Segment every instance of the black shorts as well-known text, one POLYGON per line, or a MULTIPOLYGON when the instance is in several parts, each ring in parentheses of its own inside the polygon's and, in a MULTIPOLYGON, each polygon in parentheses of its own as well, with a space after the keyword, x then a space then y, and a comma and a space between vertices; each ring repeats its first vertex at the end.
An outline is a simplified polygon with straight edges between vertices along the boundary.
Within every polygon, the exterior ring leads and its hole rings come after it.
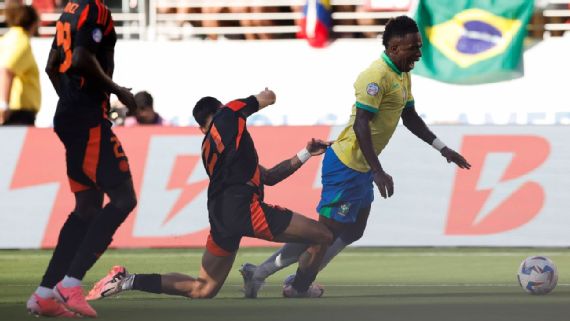
POLYGON ((34 126, 36 118, 37 111, 29 110, 9 110, 9 109, 4 112, 4 121, 3 125, 21 125, 34 126))
POLYGON ((254 189, 247 186, 236 186, 225 189, 223 195, 208 201, 209 218, 211 229, 207 244, 208 251, 217 256, 227 256, 237 251, 242 237, 247 236, 272 241, 274 237, 284 232, 289 225, 293 214, 292 211, 278 206, 269 205, 259 200, 258 194, 254 192, 254 189))
POLYGON ((66 157, 67 173, 71 189, 74 193, 94 188, 100 189, 104 191, 109 188, 112 188, 131 178, 129 164, 120 142, 111 129, 110 124, 103 123, 95 127, 82 129, 74 129, 71 131, 67 131, 56 128, 56 132, 65 147, 66 153, 66 157))

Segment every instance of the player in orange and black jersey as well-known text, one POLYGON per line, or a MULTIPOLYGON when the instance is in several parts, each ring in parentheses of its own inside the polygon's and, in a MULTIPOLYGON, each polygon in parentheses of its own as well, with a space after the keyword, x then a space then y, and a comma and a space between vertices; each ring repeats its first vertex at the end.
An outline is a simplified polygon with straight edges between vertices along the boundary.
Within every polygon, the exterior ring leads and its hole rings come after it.
MULTIPOLYGON (((246 118, 261 109, 274 103, 276 98, 274 92, 267 89, 254 96, 235 100, 223 106, 216 98, 208 97, 201 98, 194 108, 193 114, 205 136, 202 146, 202 160, 210 179, 208 191, 208 208, 210 224, 210 234, 208 238, 200 272, 197 278, 178 273, 164 274, 127 274, 125 267, 114 267, 107 276, 97 282, 88 295, 88 299, 98 299, 110 296, 126 290, 138 290, 147 292, 186 296, 192 298, 213 298, 222 286, 233 264, 242 236, 248 236, 278 242, 295 242, 312 244, 316 248, 332 242, 332 234, 324 225, 287 209, 267 204, 263 201, 263 185, 274 185, 291 175, 306 161, 313 155, 321 155, 332 143, 313 139, 295 156, 282 162, 270 169, 260 166, 255 146, 246 126, 246 118)), ((315 270, 321 260, 307 254, 301 255, 298 275, 315 270)))
POLYGON ((136 205, 136 197, 127 158, 118 139, 111 130, 111 123, 106 117, 110 93, 115 94, 130 110, 135 108, 134 98, 129 89, 117 85, 112 79, 114 64, 114 48, 116 37, 110 10, 99 0, 70 0, 56 25, 56 33, 46 67, 46 71, 59 97, 57 108, 54 118, 54 130, 66 148, 66 164, 71 190, 75 195, 76 205, 61 229, 57 245, 40 285, 28 300, 27 307, 31 313, 47 316, 72 316, 76 314, 94 318, 97 312, 86 302, 82 292, 81 281, 86 273, 110 244, 116 230, 136 205), (103 207, 104 194, 108 196, 109 202, 103 207))

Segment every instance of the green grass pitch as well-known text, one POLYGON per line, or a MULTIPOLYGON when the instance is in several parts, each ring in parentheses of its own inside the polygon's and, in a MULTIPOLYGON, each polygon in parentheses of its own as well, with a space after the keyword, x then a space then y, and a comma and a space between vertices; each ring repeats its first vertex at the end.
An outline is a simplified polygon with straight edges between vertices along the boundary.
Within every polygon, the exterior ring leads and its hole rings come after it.
MULTIPOLYGON (((217 297, 211 300, 192 300, 176 297, 129 292, 117 297, 94 302, 100 320, 135 320, 139 321, 162 320, 206 321, 210 320, 247 321, 364 321, 368 320, 411 321, 415 320, 430 321, 547 321, 570 320, 570 249, 452 248, 352 248, 342 252, 318 277, 317 282, 325 286, 325 296, 320 299, 286 299, 281 297, 281 281, 297 267, 292 266, 271 277, 256 300, 243 299, 240 291, 242 282, 238 269, 243 262, 261 263, 274 249, 243 249, 239 252, 233 269, 225 285, 217 297), (558 265, 559 283, 553 293, 542 297, 525 294, 516 282, 516 272, 521 261, 527 256, 540 254, 550 257, 558 265)), ((33 320, 25 311, 25 302, 37 285, 52 251, 0 251, 0 321, 33 320)), ((105 274, 110 267, 116 264, 125 265, 131 273, 181 272, 193 275, 198 271, 202 250, 154 249, 150 250, 109 250, 86 276, 85 284, 90 285, 105 274)))

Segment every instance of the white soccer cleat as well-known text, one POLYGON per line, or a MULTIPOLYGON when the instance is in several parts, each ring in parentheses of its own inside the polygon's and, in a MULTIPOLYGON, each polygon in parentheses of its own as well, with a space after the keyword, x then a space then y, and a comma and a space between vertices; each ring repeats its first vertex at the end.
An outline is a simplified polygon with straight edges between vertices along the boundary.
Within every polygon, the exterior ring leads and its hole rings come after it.
POLYGON ((264 284, 264 280, 254 278, 254 276, 257 266, 249 263, 244 263, 239 270, 243 278, 244 284, 244 296, 247 298, 257 298, 258 292, 264 284))
POLYGON ((295 278, 295 274, 288 276, 284 281, 283 292, 283 296, 287 298, 320 298, 324 293, 324 287, 320 285, 315 283, 311 284, 306 292, 299 292, 294 288, 292 284, 295 278))
POLYGON ((89 292, 85 299, 89 301, 101 299, 115 295, 123 291, 122 285, 124 281, 129 275, 125 267, 121 266, 114 266, 105 277, 98 281, 89 292))

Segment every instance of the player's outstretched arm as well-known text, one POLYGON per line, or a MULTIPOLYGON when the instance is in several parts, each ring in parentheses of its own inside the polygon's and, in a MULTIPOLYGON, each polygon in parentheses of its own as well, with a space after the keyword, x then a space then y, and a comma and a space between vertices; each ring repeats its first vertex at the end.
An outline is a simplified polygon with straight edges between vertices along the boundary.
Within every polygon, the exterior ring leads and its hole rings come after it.
POLYGON ((332 144, 332 141, 325 141, 313 138, 312 140, 307 143, 307 146, 291 158, 283 161, 270 169, 267 169, 260 165, 260 173, 262 182, 266 185, 271 186, 275 185, 290 176, 298 169, 312 156, 320 155, 325 152, 328 147, 332 144))
POLYGON ((129 110, 136 110, 136 104, 130 88, 121 87, 115 83, 101 67, 94 54, 87 49, 82 47, 78 47, 73 51, 72 62, 72 66, 88 77, 92 80, 98 83, 105 89, 116 95, 121 102, 126 105, 129 110))
POLYGON ((416 113, 415 107, 406 107, 402 113, 402 119, 405 126, 415 135, 438 150, 441 154, 449 163, 454 162, 459 168, 470 169, 471 166, 464 157, 455 151, 449 148, 433 134, 420 116, 416 113))
POLYGON ((270 105, 274 104, 276 100, 276 96, 274 92, 266 87, 265 89, 255 96, 259 104, 259 110, 260 110, 270 105))
POLYGON ((394 192, 394 185, 392 177, 383 170, 377 155, 374 150, 372 140, 371 132, 369 123, 374 115, 372 112, 359 108, 357 108, 355 121, 353 127, 358 142, 361 150, 372 171, 374 181, 378 188, 380 193, 383 198, 391 197, 394 192))

